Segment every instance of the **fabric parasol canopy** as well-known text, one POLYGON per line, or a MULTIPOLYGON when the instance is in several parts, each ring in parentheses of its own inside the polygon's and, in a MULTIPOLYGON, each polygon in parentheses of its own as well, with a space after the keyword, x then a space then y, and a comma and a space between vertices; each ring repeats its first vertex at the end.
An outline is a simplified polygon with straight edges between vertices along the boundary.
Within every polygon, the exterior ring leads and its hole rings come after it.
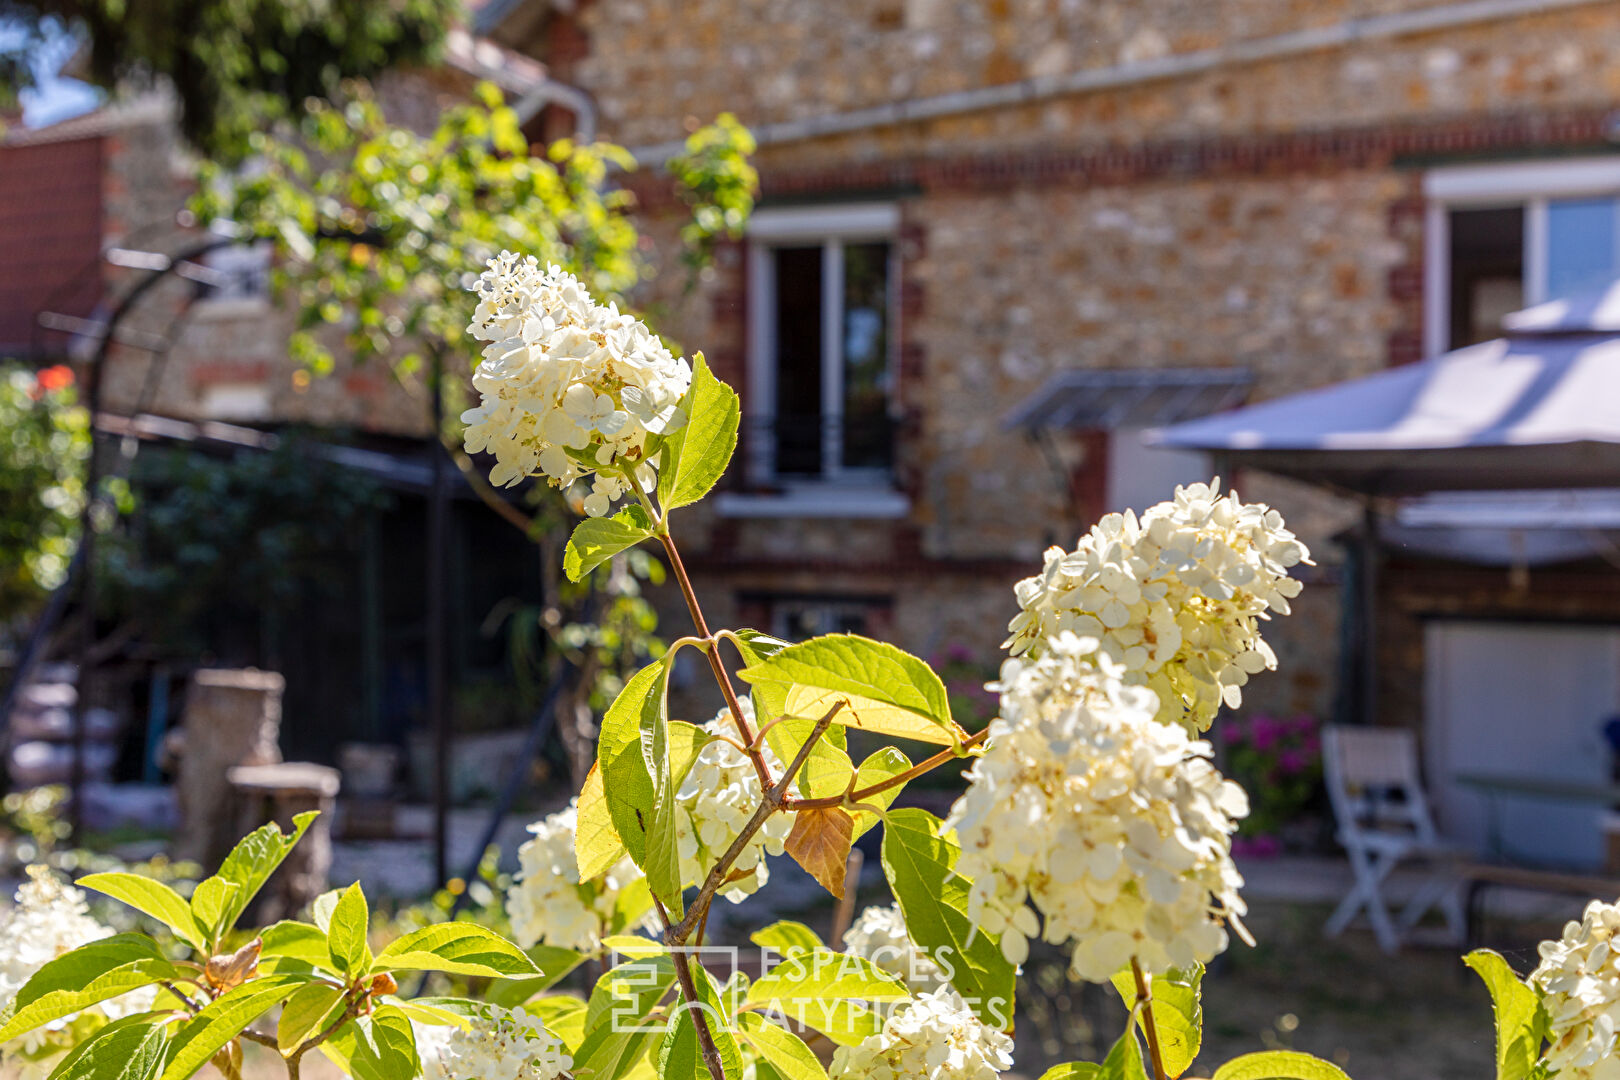
POLYGON ((1146 434, 1149 445, 1210 452, 1227 468, 1252 467, 1340 489, 1371 495, 1408 495, 1433 491, 1595 488, 1620 487, 1620 280, 1586 296, 1548 302, 1507 317, 1504 337, 1364 378, 1186 422, 1146 434))

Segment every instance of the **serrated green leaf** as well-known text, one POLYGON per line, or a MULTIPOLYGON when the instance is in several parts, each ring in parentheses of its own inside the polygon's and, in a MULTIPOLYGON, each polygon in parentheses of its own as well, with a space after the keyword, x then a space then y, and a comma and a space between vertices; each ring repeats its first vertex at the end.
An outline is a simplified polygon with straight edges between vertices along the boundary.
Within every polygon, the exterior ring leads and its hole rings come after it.
POLYGON ((292 833, 284 835, 276 823, 269 823, 255 830, 239 841, 221 865, 217 876, 238 887, 229 897, 221 921, 221 930, 231 927, 319 815, 319 811, 307 811, 294 816, 292 833))
POLYGON ((694 1016, 701 1015, 705 1020, 715 1048, 719 1054, 726 1080, 741 1080, 743 1066, 741 1052, 734 1035, 730 1016, 713 981, 701 964, 693 964, 692 981, 697 993, 697 1002, 679 1002, 673 1019, 659 1047, 657 1059, 657 1074, 665 1080, 691 1080, 707 1074, 699 1046, 694 1016))
POLYGON ((657 662, 638 671, 626 684, 604 715, 598 740, 598 761, 605 799, 615 830, 628 853, 639 867, 646 860, 646 832, 651 823, 656 793, 652 776, 642 751, 641 736, 644 715, 649 728, 661 713, 667 669, 663 663, 657 662))
POLYGON ((588 1032, 581 1043, 572 1072, 576 1080, 625 1080, 638 1063, 644 1060, 658 1032, 647 1029, 615 1029, 606 1026, 588 1032))
POLYGON ((609 928, 618 933, 640 924, 652 907, 652 896, 645 877, 638 876, 620 888, 614 902, 614 909, 609 928))
POLYGON ((242 984, 210 1003, 194 1017, 182 1024, 175 1034, 172 1052, 160 1080, 185 1080, 199 1070, 217 1052, 260 1016, 288 999, 302 986, 310 984, 310 977, 289 974, 264 977, 242 984))
POLYGON ((1215 1071, 1213 1080, 1350 1080, 1345 1072, 1332 1063, 1302 1052, 1277 1050, 1254 1053, 1241 1056, 1221 1066, 1215 1071))
POLYGON ((845 705, 834 716, 835 723, 883 734, 954 746, 963 736, 951 718, 948 697, 942 682, 926 663, 889 644, 852 634, 831 634, 793 645, 739 671, 739 677, 753 685, 774 683, 789 687, 783 706, 786 715, 818 718, 840 701, 845 705))
POLYGON ((743 1012, 737 1018, 742 1035, 784 1080, 825 1080, 827 1074, 816 1055, 797 1035, 753 1012, 743 1012))
POLYGON ((540 972, 537 976, 504 979, 491 985, 485 995, 490 1002, 510 1009, 527 1001, 532 997, 550 988, 576 968, 586 959, 585 955, 574 950, 536 944, 523 952, 540 972))
POLYGON ((71 1050, 50 1074, 48 1080, 152 1080, 162 1066, 168 1041, 165 1025, 170 1018, 162 1013, 144 1013, 123 1018, 106 1025, 71 1050))
POLYGON ((938 836, 939 820, 921 809, 903 808, 887 814, 881 848, 883 869, 904 916, 909 936, 948 974, 952 985, 971 1002, 982 1021, 999 1028, 1010 1026, 1013 1014, 1015 968, 1002 954, 997 936, 975 927, 968 915, 969 881, 954 872, 960 849, 955 843, 938 836))
POLYGON ((693 381, 683 404, 688 417, 687 424, 666 438, 659 467, 658 498, 663 513, 698 501, 710 491, 724 473, 735 449, 740 418, 740 401, 735 391, 714 376, 702 354, 693 356, 694 370, 693 381))
POLYGON ((542 970, 517 946, 485 927, 471 922, 457 921, 426 926, 398 938, 378 953, 371 970, 404 970, 439 971, 457 974, 500 978, 539 975, 542 970))
POLYGON ((299 921, 283 920, 264 929, 260 934, 261 945, 259 967, 262 974, 274 973, 280 966, 304 965, 331 969, 331 963, 326 934, 317 926, 299 921))
POLYGON ((343 993, 339 988, 323 983, 313 983, 298 988, 287 1001, 278 1020, 276 1037, 278 1046, 284 1053, 299 1045, 306 1037, 324 1030, 334 1010, 342 1008, 343 993))
POLYGON ((575 855, 581 882, 591 880, 605 873, 628 854, 615 825, 604 787, 601 762, 593 762, 581 790, 577 810, 575 840, 575 855))
POLYGON ((331 916, 343 893, 343 889, 332 889, 318 896, 311 904, 311 915, 315 924, 323 934, 329 933, 331 916))
POLYGON ((1129 1024, 1099 1067, 1095 1075, 1098 1080, 1147 1080, 1141 1048, 1136 1038, 1134 1024, 1129 1024))
POLYGON ((331 912, 328 933, 328 948, 331 962, 340 971, 352 977, 358 977, 370 971, 373 959, 367 940, 369 928, 369 916, 368 905, 358 881, 343 891, 331 912))
MULTIPOLYGON (((912 768, 911 760, 897 748, 891 746, 882 748, 868 756, 860 765, 855 778, 855 789, 863 789, 889 780, 912 768)), ((863 804, 888 809, 904 789, 905 784, 898 784, 861 800, 863 804)), ((854 838, 858 839, 881 820, 879 815, 866 811, 851 811, 854 822, 854 838)))
POLYGON ((791 1007, 783 1011, 784 1015, 798 1023, 814 1029, 838 1046, 857 1046, 882 1028, 882 1016, 862 1002, 846 999, 821 999, 803 999, 790 1003, 791 1007))
MULTIPOLYGON (((802 998, 847 998, 879 1002, 906 1000, 912 996, 904 981, 861 957, 834 951, 823 946, 804 950, 796 950, 751 985, 747 1000, 752 1006, 773 1007, 775 1002, 788 1002, 802 998)), ((788 1015, 794 1015, 790 1009, 782 1009, 788 1015)))
POLYGON ((570 581, 578 582, 603 562, 653 535, 651 520, 640 505, 631 505, 611 517, 585 518, 575 528, 565 550, 564 569, 570 581))
POLYGON ((826 948, 818 935, 810 928, 802 923, 783 920, 771 924, 752 934, 749 940, 762 948, 770 948, 785 956, 795 952, 826 948))
POLYGON ((203 951, 207 948, 207 933, 198 924, 187 901, 166 884, 137 874, 122 872, 105 872, 88 875, 78 880, 76 885, 101 893, 126 904, 164 924, 195 948, 203 951))
POLYGON ((1537 992, 1517 976, 1504 958, 1492 950, 1480 949, 1468 954, 1463 961, 1481 977, 1491 995, 1496 1026, 1496 1064, 1498 1080, 1523 1080, 1530 1075, 1539 1059, 1545 1026, 1545 1017, 1537 992))
POLYGON ((1052 1067, 1042 1074, 1039 1080, 1095 1080, 1102 1068, 1100 1064, 1089 1062, 1069 1062, 1052 1067))
POLYGON ((414 1021, 431 1026, 449 1026, 464 1030, 471 1029, 471 1019, 481 1013, 485 1003, 463 998, 422 998, 406 1000, 391 996, 383 999, 397 1007, 414 1021))
MULTIPOLYGON (((1170 1078, 1180 1077, 1195 1061, 1201 1048, 1202 1015, 1201 1010, 1201 982, 1204 972, 1201 964, 1190 971, 1154 975, 1151 981, 1152 1013, 1162 1061, 1170 1078)), ((1112 982, 1128 1009, 1134 1007, 1137 995, 1134 973, 1128 968, 1112 976, 1112 982)), ((1145 1032, 1145 1018, 1138 1013, 1136 1020, 1145 1032)))
POLYGON ((211 943, 215 943, 221 935, 226 924, 226 917, 231 907, 234 896, 240 890, 240 886, 216 875, 200 882, 193 892, 190 903, 192 915, 211 943))
POLYGON ((669 990, 676 978, 672 963, 667 955, 626 961, 610 969, 596 984, 589 997, 586 1030, 589 1035, 601 1027, 624 1027, 637 1025, 669 990))
POLYGON ((153 940, 142 934, 122 934, 96 941, 64 954, 42 966, 17 993, 7 1010, 4 1026, 0 1028, 0 1043, 100 1002, 154 983, 183 977, 184 973, 164 957, 153 940))

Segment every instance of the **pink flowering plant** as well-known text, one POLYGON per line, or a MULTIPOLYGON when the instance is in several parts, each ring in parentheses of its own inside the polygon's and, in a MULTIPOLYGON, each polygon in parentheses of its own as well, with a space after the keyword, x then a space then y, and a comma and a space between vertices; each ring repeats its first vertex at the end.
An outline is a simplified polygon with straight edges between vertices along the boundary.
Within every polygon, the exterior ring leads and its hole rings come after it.
MULTIPOLYGON (((993 1080, 1012 1068, 1015 979, 1037 937, 1065 952, 1074 978, 1115 987, 1130 1014, 1104 1060, 1056 1065, 1041 1080, 1176 1080, 1200 1057, 1204 965, 1249 933, 1231 841, 1252 808, 1244 786, 1218 771, 1206 732, 1250 680, 1277 665, 1262 632, 1300 590, 1291 571, 1310 557, 1276 511, 1210 484, 1190 484, 1146 511, 1109 515, 1020 584, 988 724, 970 732, 946 683, 926 662, 880 640, 836 633, 792 644, 752 629, 711 626, 682 561, 678 527, 725 473, 737 442, 741 403, 698 355, 686 360, 562 268, 505 252, 480 277, 470 336, 484 343, 466 423, 469 450, 490 452, 497 483, 541 481, 570 489, 587 513, 566 547, 562 569, 574 581, 641 544, 660 552, 687 605, 691 629, 627 682, 601 717, 595 762, 571 806, 534 824, 506 903, 515 942, 471 920, 426 925, 388 942, 373 940, 370 906, 358 884, 320 896, 306 917, 257 928, 244 920, 251 900, 310 824, 256 830, 188 896, 136 873, 96 873, 78 881, 168 926, 174 946, 87 920, 81 891, 35 880, 0 934, 0 973, 13 989, 0 1028, 8 1056, 57 1080, 186 1080, 207 1066, 240 1080, 248 1042, 278 1056, 293 1080, 313 1051, 356 1080, 993 1080), (714 901, 745 904, 779 858, 792 858, 832 895, 843 897, 852 843, 877 828, 893 906, 867 909, 837 944, 790 920, 756 931, 750 963, 706 933, 714 901), (670 715, 670 673, 683 652, 707 669, 725 705, 703 724, 670 715), (908 783, 942 767, 962 770, 967 786, 944 817, 894 803, 908 783), (478 998, 421 998, 400 993, 405 972, 441 972, 477 980, 478 998), (591 986, 585 999, 557 988, 576 970, 591 986), (876 748, 852 755, 854 731, 876 748)), ((1470 956, 1498 1002, 1498 1080, 1615 1080, 1620 908, 1594 903, 1523 981, 1495 953, 1470 956)), ((1213 1080, 1346 1080, 1332 1063, 1276 1049, 1244 1055, 1213 1068, 1213 1080)), ((1305 774, 1311 733, 1274 720, 1245 734, 1258 767, 1305 774)))
POLYGON ((1233 716, 1222 724, 1228 774, 1246 788, 1250 798, 1250 813, 1241 826, 1233 847, 1240 854, 1274 855, 1282 850, 1284 827, 1299 820, 1320 798, 1322 777, 1320 722, 1308 713, 1284 717, 1258 712, 1233 716))

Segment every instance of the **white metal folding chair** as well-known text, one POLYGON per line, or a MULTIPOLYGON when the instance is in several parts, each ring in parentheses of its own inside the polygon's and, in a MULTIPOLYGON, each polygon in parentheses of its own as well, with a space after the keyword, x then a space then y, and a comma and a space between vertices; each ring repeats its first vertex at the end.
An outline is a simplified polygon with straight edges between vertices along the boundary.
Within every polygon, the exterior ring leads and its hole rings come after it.
POLYGON ((1385 952, 1396 952, 1403 936, 1432 908, 1438 907, 1458 943, 1465 935, 1460 881, 1453 869, 1459 853, 1447 847, 1438 836, 1422 786, 1415 737, 1410 730, 1338 726, 1325 729, 1323 744, 1325 782, 1337 823, 1337 840, 1346 850, 1354 876, 1354 885, 1324 926, 1329 937, 1340 933, 1365 909, 1378 942, 1385 952), (1407 860, 1428 862, 1434 869, 1394 920, 1380 891, 1395 866, 1407 860))

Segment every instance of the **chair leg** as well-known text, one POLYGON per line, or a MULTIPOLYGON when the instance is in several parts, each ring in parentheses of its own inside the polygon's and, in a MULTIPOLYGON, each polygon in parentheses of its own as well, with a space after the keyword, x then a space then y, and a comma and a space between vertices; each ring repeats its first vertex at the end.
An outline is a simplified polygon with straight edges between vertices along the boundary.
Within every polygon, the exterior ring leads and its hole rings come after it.
POLYGON ((1347 850, 1355 881, 1352 891, 1344 898, 1325 924, 1324 931, 1328 937, 1336 936, 1349 926, 1359 912, 1365 907, 1380 947, 1387 953, 1397 952, 1399 945, 1399 935, 1379 892, 1379 887, 1393 869, 1397 860, 1389 857, 1368 858, 1367 853, 1356 847, 1347 850))
POLYGON ((1443 906, 1447 892, 1452 888, 1452 882, 1443 873, 1436 873, 1424 881, 1414 895, 1403 908, 1396 922, 1402 931, 1408 930, 1415 926, 1429 910, 1439 905, 1443 906))

